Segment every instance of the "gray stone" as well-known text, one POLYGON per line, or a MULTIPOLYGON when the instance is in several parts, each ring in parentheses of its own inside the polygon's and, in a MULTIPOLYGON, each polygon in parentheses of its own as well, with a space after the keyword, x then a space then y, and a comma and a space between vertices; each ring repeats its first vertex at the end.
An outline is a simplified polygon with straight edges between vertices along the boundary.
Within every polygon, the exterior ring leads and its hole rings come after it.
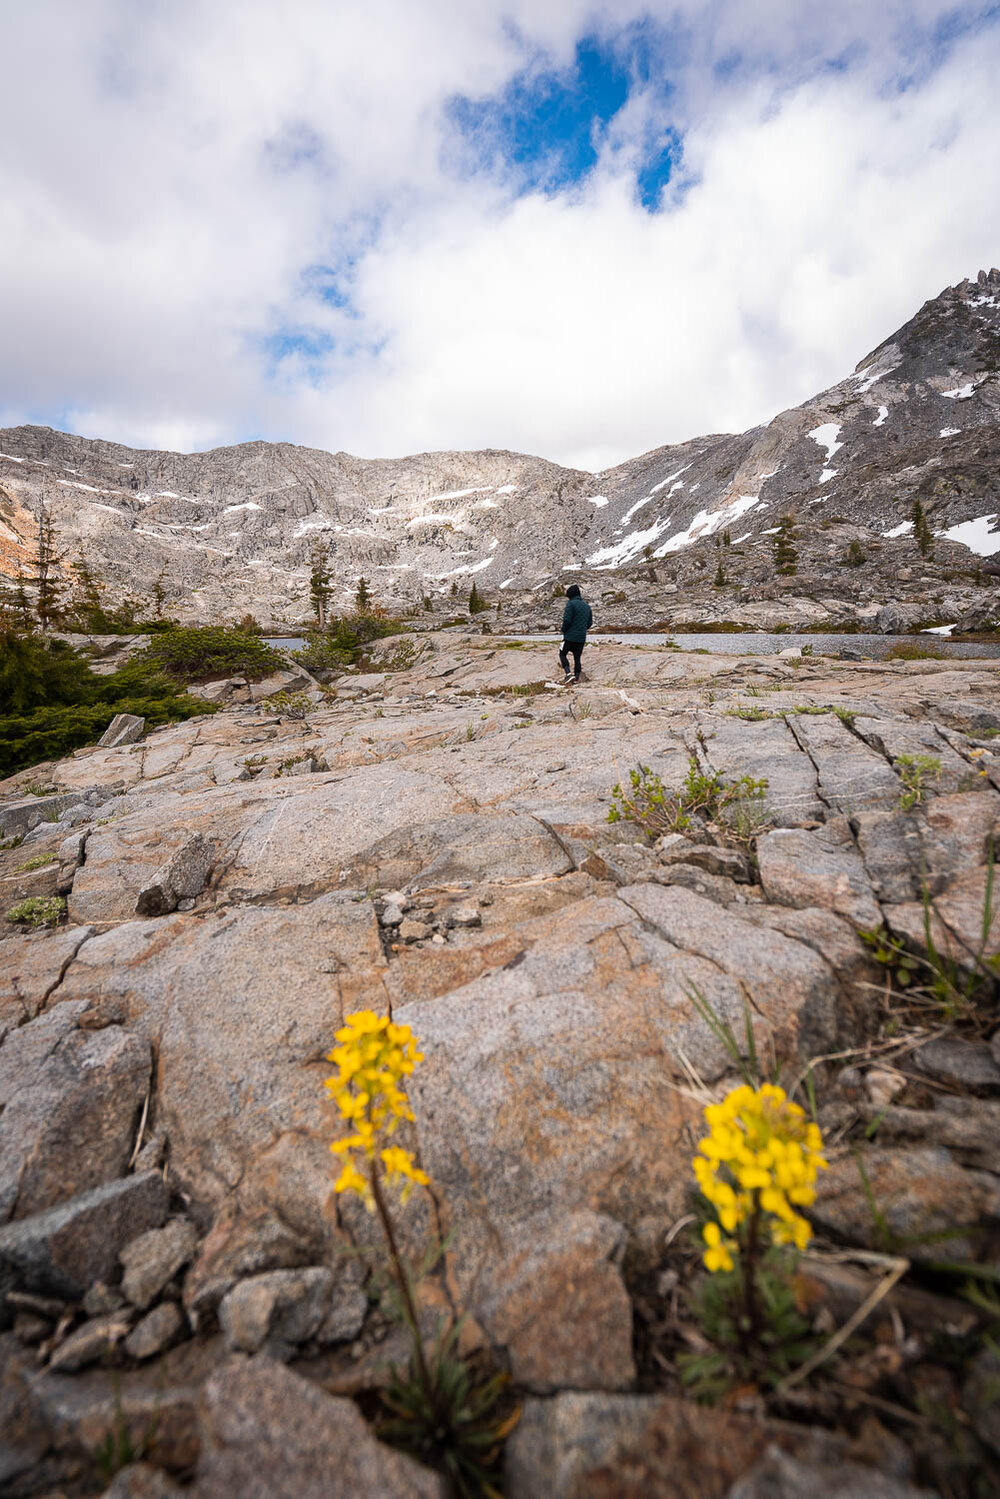
POLYGON ((517 1382, 541 1393, 567 1388, 627 1389, 635 1381, 631 1303, 617 1267, 626 1243, 622 1225, 605 1216, 585 1211, 551 1216, 542 1214, 512 1226, 504 1234, 477 1297, 477 1317, 490 1337, 507 1351, 512 1375, 517 1382))
POLYGON ((661 836, 654 845, 654 849, 660 862, 665 865, 681 862, 687 862, 688 853, 695 846, 692 840, 679 833, 672 833, 661 836))
POLYGON ((401 923, 403 919, 403 913, 398 905, 390 904, 386 904, 382 912, 380 919, 382 925, 388 927, 398 927, 401 923))
POLYGON ((946 1233, 947 1258, 956 1262, 976 1258, 987 1233, 987 1225, 1000 1217, 1000 1178, 987 1171, 963 1168, 946 1148, 918 1145, 911 1148, 878 1147, 867 1149, 857 1160, 852 1156, 833 1160, 817 1182, 817 1199, 809 1214, 818 1225, 843 1240, 875 1249, 882 1247, 880 1226, 870 1209, 858 1166, 863 1165, 872 1197, 891 1233, 906 1244, 907 1256, 919 1261, 941 1259, 942 1245, 934 1236, 946 1233))
POLYGON ((83 862, 87 835, 83 833, 73 832, 59 845, 58 853, 57 891, 62 894, 68 894, 72 887, 76 872, 83 862))
POLYGON ((426 923, 410 918, 404 918, 399 925, 399 938, 405 942, 414 942, 424 940, 431 936, 433 928, 426 923))
POLYGON ((182 1499, 187 1491, 181 1488, 163 1471, 148 1464, 141 1462, 128 1465, 117 1473, 100 1499, 182 1499))
POLYGON ((821 1495, 823 1499, 940 1499, 936 1491, 916 1487, 904 1480, 854 1463, 841 1461, 834 1465, 802 1462, 774 1443, 755 1467, 732 1486, 725 1499, 817 1499, 821 1495))
POLYGON ((131 1357, 141 1361, 157 1355, 177 1339, 185 1326, 183 1314, 176 1303, 167 1301, 162 1303, 146 1314, 130 1332, 124 1343, 125 1352, 131 1357))
POLYGON ((833 824, 813 831, 802 829, 776 829, 758 838, 757 853, 761 884, 768 900, 778 904, 801 908, 823 908, 849 919, 856 927, 867 930, 877 928, 883 920, 862 860, 844 819, 837 819, 833 824))
POLYGON ((458 927, 467 928, 477 927, 481 925, 481 914, 478 906, 471 902, 460 904, 450 908, 447 914, 448 922, 458 927))
POLYGON ((294 1347, 312 1338, 321 1326, 328 1309, 333 1280, 333 1273, 324 1266, 300 1269, 272 1271, 240 1282, 225 1296, 219 1307, 219 1320, 228 1345, 232 1350, 255 1353, 266 1347, 274 1357, 287 1357, 294 1347))
POLYGON ((304 668, 298 666, 282 669, 263 679, 249 684, 249 692, 252 703, 259 702, 282 693, 296 693, 315 688, 317 684, 314 678, 304 668))
POLYGON ((137 916, 157 916, 167 914, 176 909, 180 899, 189 899, 201 893, 216 857, 216 847, 200 833, 196 833, 182 844, 139 892, 135 908, 137 916))
POLYGON ((178 1271, 192 1258, 197 1244, 197 1229, 189 1219, 174 1219, 163 1227, 147 1231, 131 1241, 122 1252, 120 1258, 123 1269, 122 1288, 129 1301, 140 1309, 148 1308, 178 1271))
POLYGON ((108 1278, 116 1271, 120 1249, 139 1231, 161 1225, 168 1209, 168 1192, 160 1174, 152 1172, 99 1186, 41 1214, 0 1226, 0 1294, 16 1288, 75 1299, 80 1298, 94 1281, 108 1278))
POLYGON ((114 1312, 87 1322, 60 1344, 50 1358, 49 1367, 53 1372, 73 1372, 99 1360, 125 1340, 132 1324, 132 1312, 114 1312))
POLYGON ((3 1128, 0 1137, 0 1220, 31 1215, 122 1174, 133 1146, 136 1119, 149 1085, 151 1054, 148 1042, 116 1025, 94 1033, 75 1029, 82 1006, 65 1004, 44 1013, 12 1033, 0 1049, 0 1105, 3 1109, 3 1128))
POLYGON ((746 855, 737 850, 706 845, 691 845, 684 855, 683 862, 716 876, 728 878, 740 883, 749 882, 749 865, 746 855))
POLYGON ((921 1072, 944 1084, 958 1088, 967 1094, 986 1095, 1000 1093, 1000 1066, 986 1043, 973 1042, 957 1036, 939 1036, 921 1046, 915 1047, 911 1054, 912 1063, 921 1072))
POLYGON ((314 1339, 321 1347, 351 1340, 361 1332, 368 1310, 368 1299, 358 1281, 344 1276, 334 1284, 329 1308, 321 1324, 314 1334, 314 1339))
POLYGON ((330 1499, 334 1491, 346 1495, 377 1495, 379 1499, 444 1499, 442 1480, 410 1459, 377 1442, 352 1400, 334 1397, 280 1365, 260 1356, 223 1367, 207 1383, 201 1402, 202 1442, 191 1499, 330 1499))
POLYGON ((138 742, 145 732, 145 718, 126 713, 120 713, 114 717, 99 742, 100 746, 106 748, 115 748, 138 742))
POLYGON ((1000 1355, 995 1347, 985 1346, 972 1359, 963 1390, 962 1403, 964 1409, 969 1416, 980 1439, 1000 1457, 1000 1402, 997 1398, 997 1392, 1000 1387, 1000 1355))
POLYGON ((126 1299, 117 1287, 108 1286, 104 1281, 97 1280, 87 1291, 82 1301, 82 1309, 88 1317, 98 1317, 122 1310, 126 1305, 126 1299))

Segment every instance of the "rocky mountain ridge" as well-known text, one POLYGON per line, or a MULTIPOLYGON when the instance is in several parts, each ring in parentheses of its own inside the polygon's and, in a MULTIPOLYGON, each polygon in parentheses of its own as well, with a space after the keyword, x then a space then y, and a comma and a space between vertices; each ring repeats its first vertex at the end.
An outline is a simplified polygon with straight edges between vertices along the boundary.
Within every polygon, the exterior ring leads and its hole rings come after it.
POLYGON ((67 562, 84 553, 116 597, 148 594, 159 579, 169 612, 191 620, 254 612, 263 623, 294 623, 306 617, 309 556, 317 542, 326 550, 340 602, 350 598, 362 573, 389 606, 416 605, 425 594, 446 600, 453 584, 525 603, 578 575, 592 580, 647 562, 662 572, 653 582, 696 583, 708 548, 725 534, 752 557, 742 584, 759 585, 768 576, 769 538, 782 514, 795 514, 805 567, 818 577, 799 590, 813 597, 840 579, 822 532, 838 527, 884 551, 887 579, 913 564, 911 506, 919 498, 938 539, 938 557, 953 571, 974 568, 1000 550, 996 473, 1000 459, 1000 270, 993 269, 943 291, 832 388, 749 433, 709 436, 657 449, 595 476, 507 451, 430 453, 397 460, 367 460, 279 443, 254 442, 194 455, 142 451, 29 426, 0 431, 0 568, 10 576, 30 550, 40 509, 48 510, 67 562))

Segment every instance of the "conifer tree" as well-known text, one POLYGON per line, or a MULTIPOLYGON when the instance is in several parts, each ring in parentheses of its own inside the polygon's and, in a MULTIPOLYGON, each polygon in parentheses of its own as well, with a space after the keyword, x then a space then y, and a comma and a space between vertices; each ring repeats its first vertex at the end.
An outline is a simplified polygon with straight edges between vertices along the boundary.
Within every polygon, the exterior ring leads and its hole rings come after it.
POLYGON ((933 538, 920 498, 914 498, 912 514, 913 532, 913 537, 923 557, 929 557, 933 552, 933 538))
POLYGON ((329 602, 331 594, 330 579, 330 572, 327 553, 322 543, 318 541, 313 546, 310 558, 310 599, 318 629, 322 631, 326 628, 329 602))
POLYGON ((722 561, 720 556, 714 580, 714 586, 718 588, 725 587, 727 580, 724 570, 722 561))
POLYGON ((51 519, 46 510, 39 513, 35 555, 28 559, 27 580, 35 589, 35 612, 43 629, 47 629, 57 618, 60 612, 61 580, 57 570, 62 559, 57 550, 51 519))
POLYGON ((777 533, 773 539, 773 554, 776 571, 782 575, 794 575, 797 571, 798 556, 795 541, 794 517, 791 513, 780 517, 777 533))
POLYGON ((361 613, 366 610, 371 600, 371 594, 369 586, 365 578, 362 575, 359 579, 355 596, 356 609, 361 613))

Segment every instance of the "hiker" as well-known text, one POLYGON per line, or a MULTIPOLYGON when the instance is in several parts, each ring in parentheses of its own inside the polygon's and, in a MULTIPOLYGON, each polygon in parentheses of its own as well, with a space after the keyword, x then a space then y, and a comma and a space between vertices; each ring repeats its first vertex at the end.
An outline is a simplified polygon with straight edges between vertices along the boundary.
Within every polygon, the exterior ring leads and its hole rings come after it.
POLYGON ((581 680, 581 657, 588 631, 593 621, 591 608, 582 596, 578 585, 572 584, 566 590, 567 602, 564 609, 562 624, 563 643, 559 653, 559 660, 565 674, 565 684, 581 680), (571 653, 575 668, 571 674, 568 657, 571 653))

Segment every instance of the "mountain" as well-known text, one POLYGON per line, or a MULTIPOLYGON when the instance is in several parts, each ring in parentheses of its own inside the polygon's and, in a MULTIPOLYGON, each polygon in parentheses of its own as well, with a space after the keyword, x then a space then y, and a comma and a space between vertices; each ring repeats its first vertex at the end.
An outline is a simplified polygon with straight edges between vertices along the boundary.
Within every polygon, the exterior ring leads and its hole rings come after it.
POLYGON ((337 590, 348 599, 362 572, 387 604, 415 604, 424 593, 448 597, 453 583, 528 602, 531 592, 547 599, 561 578, 600 586, 595 575, 625 571, 639 586, 642 617, 675 618, 678 592, 701 608, 721 603, 707 582, 708 561, 727 532, 725 610, 791 587, 804 598, 843 592, 842 554, 856 540, 869 567, 847 590, 879 599, 917 570, 916 585, 938 584, 1000 550, 1000 269, 945 289, 836 385, 748 433, 707 436, 659 448, 596 476, 504 450, 431 453, 395 460, 367 460, 279 443, 254 442, 192 455, 138 450, 29 425, 0 431, 0 569, 10 575, 30 551, 40 509, 48 510, 67 564, 82 553, 115 597, 149 594, 159 578, 171 614, 208 619, 253 611, 262 621, 293 622, 305 617, 310 552, 318 543, 326 545, 337 590), (781 517, 793 514, 800 567, 795 579, 775 579, 770 542, 781 517), (915 499, 920 499, 938 540, 932 564, 922 560, 910 536, 915 499))

